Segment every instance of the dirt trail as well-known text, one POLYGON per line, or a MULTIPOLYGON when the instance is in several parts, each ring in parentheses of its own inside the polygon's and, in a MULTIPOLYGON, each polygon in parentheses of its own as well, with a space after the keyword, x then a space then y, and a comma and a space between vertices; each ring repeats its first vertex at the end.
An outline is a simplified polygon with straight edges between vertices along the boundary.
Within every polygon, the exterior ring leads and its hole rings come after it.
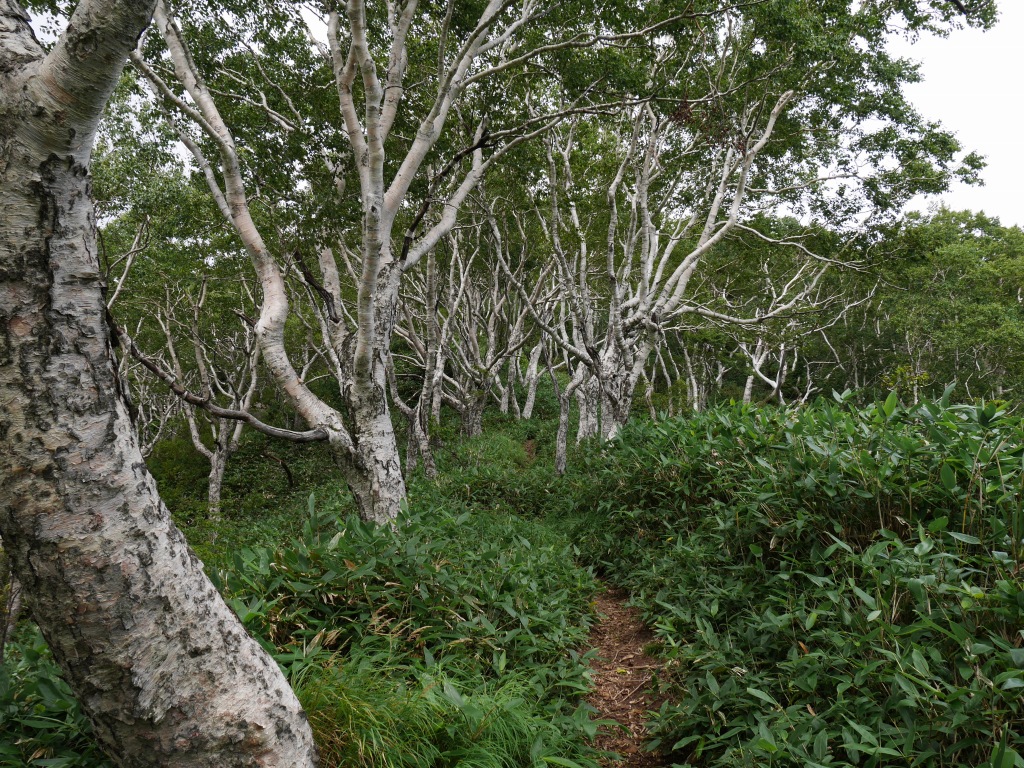
POLYGON ((589 703, 597 709, 599 718, 616 720, 626 729, 602 727, 594 743, 598 748, 618 753, 622 758, 622 762, 610 761, 603 764, 616 768, 660 768, 669 764, 664 757, 644 751, 644 745, 649 739, 645 728, 646 713, 660 704, 645 692, 649 687, 653 671, 659 666, 657 662, 644 654, 644 647, 653 641, 653 635, 641 621, 637 610, 626 606, 628 595, 620 590, 609 588, 597 597, 597 609, 602 618, 592 631, 591 640, 599 655, 593 664, 595 688, 588 698, 589 703))

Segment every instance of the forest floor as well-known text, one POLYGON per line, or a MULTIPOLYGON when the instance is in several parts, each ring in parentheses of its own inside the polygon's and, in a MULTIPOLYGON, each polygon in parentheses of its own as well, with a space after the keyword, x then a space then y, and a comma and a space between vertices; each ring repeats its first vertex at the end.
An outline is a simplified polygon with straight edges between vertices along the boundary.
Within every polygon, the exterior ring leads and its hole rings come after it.
POLYGON ((622 761, 607 761, 604 765, 617 768, 661 768, 670 764, 662 756, 645 750, 644 745, 649 739, 645 725, 648 711, 655 709, 661 703, 648 693, 653 673, 661 665, 643 651, 655 638, 640 618, 637 609, 627 606, 628 595, 623 591, 608 587, 596 599, 600 622, 593 627, 591 638, 598 655, 592 666, 594 673, 594 689, 587 699, 596 710, 599 718, 617 721, 622 727, 603 726, 593 742, 597 748, 618 753, 622 761))

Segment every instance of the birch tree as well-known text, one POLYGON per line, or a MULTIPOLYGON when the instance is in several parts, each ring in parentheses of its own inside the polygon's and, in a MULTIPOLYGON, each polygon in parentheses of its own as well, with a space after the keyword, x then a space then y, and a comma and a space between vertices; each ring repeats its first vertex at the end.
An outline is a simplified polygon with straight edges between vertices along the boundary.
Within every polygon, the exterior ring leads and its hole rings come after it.
MULTIPOLYGON (((567 356, 571 390, 581 405, 580 435, 612 436, 630 413, 637 386, 667 334, 703 323, 754 326, 788 314, 816 295, 830 262, 813 254, 793 276, 775 282, 784 291, 760 309, 715 290, 708 262, 710 255, 747 226, 756 214, 786 205, 812 216, 820 215, 836 227, 856 228, 866 210, 890 217, 913 192, 941 190, 957 173, 969 179, 977 168, 972 156, 957 168, 953 138, 911 111, 901 88, 916 77, 912 63, 891 59, 883 45, 889 22, 905 21, 909 33, 941 28, 959 13, 937 2, 917 4, 799 7, 806 23, 793 27, 784 3, 757 3, 710 10, 651 43, 648 90, 614 120, 595 125, 573 120, 547 135, 548 170, 534 211, 543 224, 562 290, 554 323, 534 317, 567 356)), ((991 22, 991 7, 973 9, 971 23, 991 22)), ((530 288, 521 282, 518 291, 524 298, 530 288)))
POLYGON ((396 516, 405 493, 387 394, 387 365, 403 279, 453 228, 462 205, 490 167, 515 146, 544 132, 574 105, 502 126, 493 124, 501 109, 481 109, 480 94, 487 83, 521 72, 536 58, 563 49, 618 42, 641 34, 604 34, 600 24, 538 0, 489 0, 471 11, 451 1, 439 10, 421 8, 416 0, 372 4, 350 0, 343 9, 328 12, 323 57, 330 65, 340 125, 324 122, 322 114, 305 114, 302 94, 291 93, 269 74, 273 63, 252 44, 245 59, 260 76, 247 78, 209 56, 209 70, 203 71, 182 27, 164 2, 157 3, 155 21, 162 45, 138 50, 132 59, 206 179, 212 197, 246 249, 260 283, 262 300, 256 331, 264 361, 276 385, 310 427, 328 441, 364 518, 386 523, 396 516), (308 229, 283 233, 297 241, 301 261, 294 265, 317 299, 315 307, 330 363, 346 405, 343 413, 315 395, 298 374, 285 344, 284 325, 292 310, 286 285, 294 243, 275 242, 252 202, 259 193, 259 172, 241 149, 224 104, 240 101, 268 117, 267 131, 296 136, 316 124, 326 132, 311 143, 312 155, 297 161, 309 175, 293 181, 298 188, 328 172, 329 185, 343 198, 352 177, 358 186, 358 217, 333 216, 342 226, 324 228, 323 217, 308 229), (434 35, 426 60, 415 34, 434 35), (458 124, 455 142, 443 137, 454 115, 458 124), (407 94, 407 81, 415 75, 421 84, 407 94), (549 34, 538 34, 534 26, 542 23, 549 34), (344 228, 349 223, 358 235, 352 238, 344 228), (551 18, 566 26, 553 28, 551 18))
POLYGON ((0 534, 14 573, 30 598, 31 612, 94 727, 96 738, 119 764, 138 766, 312 766, 315 762, 310 728, 277 666, 243 628, 215 590, 169 516, 146 469, 118 382, 105 315, 87 168, 98 122, 129 52, 150 19, 152 3, 121 0, 83 0, 49 52, 36 41, 27 16, 13 0, 0 3, 0 311, 0 423, 0 534))
MULTIPOLYGON (((422 269, 411 272, 406 279, 406 294, 401 304, 402 317, 395 330, 409 348, 404 356, 420 373, 420 384, 415 404, 408 404, 400 393, 394 364, 389 367, 392 399, 407 418, 409 425, 408 447, 406 453, 406 471, 411 474, 422 459, 425 474, 433 479, 437 473, 431 446, 431 425, 440 422, 442 406, 445 400, 446 380, 445 371, 450 354, 455 323, 465 299, 469 280, 468 271, 475 258, 462 258, 459 237, 453 236, 444 241, 452 248, 446 271, 442 269, 437 251, 433 250, 427 255, 422 269)), ((449 402, 458 405, 449 395, 449 402)))
MULTIPOLYGON (((464 272, 466 283, 463 289, 465 297, 456 314, 449 355, 453 367, 452 401, 461 416, 463 433, 467 438, 481 434, 483 413, 488 403, 494 400, 501 403, 503 412, 507 412, 511 389, 516 383, 511 375, 503 383, 501 374, 513 365, 518 354, 535 335, 527 305, 515 292, 502 270, 473 268, 469 266, 464 272)), ((514 254, 496 218, 488 211, 478 220, 474 235, 478 250, 486 250, 507 265, 512 264, 512 277, 520 282, 527 272, 527 251, 524 247, 514 254)), ((550 264, 542 265, 534 277, 535 287, 528 300, 535 304, 539 302, 541 289, 547 287, 550 264)))
MULTIPOLYGON (((177 381, 188 384, 181 355, 190 354, 189 367, 198 386, 192 386, 207 403, 218 403, 227 411, 251 412, 259 381, 259 349, 251 328, 242 320, 232 333, 219 338, 200 331, 202 315, 208 296, 209 283, 203 280, 197 297, 188 296, 187 292, 166 290, 164 305, 154 315, 164 337, 169 366, 177 381), (180 309, 190 312, 190 317, 183 319, 178 316, 180 309), (185 352, 178 353, 181 340, 186 344, 185 352)), ((220 517, 222 488, 228 462, 240 447, 245 421, 211 413, 188 401, 183 401, 182 408, 193 447, 209 462, 208 485, 208 516, 215 521, 220 517)))
MULTIPOLYGON (((718 311, 691 297, 691 281, 705 256, 737 226, 753 162, 769 140, 779 117, 794 94, 788 91, 778 95, 770 105, 762 101, 748 111, 737 138, 711 155, 704 193, 687 218, 673 216, 680 203, 677 195, 685 177, 681 173, 653 199, 654 185, 666 170, 665 159, 677 138, 683 138, 682 152, 697 152, 704 137, 688 140, 678 135, 673 123, 657 115, 649 104, 632 109, 610 138, 617 166, 605 189, 608 211, 605 242, 596 255, 591 249, 594 239, 573 196, 575 126, 548 135, 551 196, 549 210, 537 209, 545 222, 563 296, 560 324, 546 329, 570 357, 571 364, 584 369, 574 373, 572 389, 581 406, 579 439, 599 433, 605 438, 614 435, 629 416, 637 384, 643 376, 651 353, 661 342, 666 328, 689 314, 720 320, 747 321, 718 311), (624 201, 627 212, 620 221, 619 210, 624 201), (675 252, 684 248, 688 251, 680 258, 675 252)), ((775 315, 793 308, 819 280, 822 269, 809 269, 792 281, 783 301, 771 311, 775 315)))

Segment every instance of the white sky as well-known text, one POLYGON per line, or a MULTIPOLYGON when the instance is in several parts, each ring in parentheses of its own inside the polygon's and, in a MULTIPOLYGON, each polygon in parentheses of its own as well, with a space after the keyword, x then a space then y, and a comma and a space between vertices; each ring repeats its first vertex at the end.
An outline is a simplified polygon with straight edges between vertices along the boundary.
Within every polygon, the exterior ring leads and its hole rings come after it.
MULTIPOLYGON (((958 184, 939 199, 951 208, 981 211, 999 218, 1002 224, 1024 226, 1024 156, 1021 150, 1021 134, 1024 129, 1024 97, 1020 79, 1024 65, 1024 0, 999 0, 1000 17, 996 26, 987 32, 970 29, 955 31, 947 38, 923 37, 912 46, 902 41, 892 43, 893 52, 922 62, 924 82, 908 87, 909 97, 925 118, 938 121, 957 134, 966 151, 976 151, 985 156, 988 164, 981 174, 986 186, 974 187, 958 184)), ((936 198, 920 198, 909 207, 926 211, 936 198)))

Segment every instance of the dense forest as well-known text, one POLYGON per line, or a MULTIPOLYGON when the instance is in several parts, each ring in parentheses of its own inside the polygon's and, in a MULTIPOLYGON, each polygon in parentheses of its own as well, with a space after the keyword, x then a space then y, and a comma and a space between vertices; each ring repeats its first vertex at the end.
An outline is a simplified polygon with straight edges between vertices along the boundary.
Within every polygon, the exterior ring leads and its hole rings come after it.
POLYGON ((981 180, 984 158, 907 101, 920 67, 891 53, 890 41, 997 24, 993 0, 667 0, 601 3, 536 0, 349 0, 342 4, 141 0, 0 0, 0 766, 302 766, 444 768, 722 766, 1024 766, 1024 315, 1024 232, 978 211, 907 212, 910 200, 981 180))

